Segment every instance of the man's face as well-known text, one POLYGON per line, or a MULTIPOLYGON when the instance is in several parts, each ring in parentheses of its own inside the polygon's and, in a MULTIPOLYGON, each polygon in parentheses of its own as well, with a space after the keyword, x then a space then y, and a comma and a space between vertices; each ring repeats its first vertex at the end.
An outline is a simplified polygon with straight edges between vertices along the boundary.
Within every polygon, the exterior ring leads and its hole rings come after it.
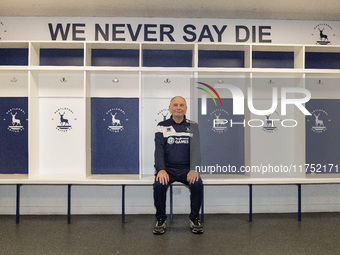
POLYGON ((174 116, 172 117, 182 118, 186 114, 187 108, 186 103, 184 99, 180 97, 175 97, 171 102, 169 108, 169 112, 174 116))

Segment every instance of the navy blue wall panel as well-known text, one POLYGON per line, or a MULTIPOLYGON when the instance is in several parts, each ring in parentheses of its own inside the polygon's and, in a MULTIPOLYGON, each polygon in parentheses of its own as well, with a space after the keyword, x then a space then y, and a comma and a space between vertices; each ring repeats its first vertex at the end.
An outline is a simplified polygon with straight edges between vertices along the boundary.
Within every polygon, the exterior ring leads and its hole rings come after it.
POLYGON ((139 174, 139 98, 91 98, 91 160, 92 174, 139 174))
POLYGON ((12 49, 8 48, 3 48, 5 49, 0 49, 0 65, 18 65, 27 66, 28 64, 28 49, 24 49, 16 48, 12 49))
POLYGON ((28 174, 28 101, 28 97, 0 97, 0 128, 1 132, 0 139, 0 174, 28 174))
POLYGON ((143 50, 143 66, 148 67, 192 67, 192 51, 190 50, 143 50))
MULTIPOLYGON (((306 103, 306 107, 312 114, 312 116, 306 116, 306 164, 320 164, 320 169, 317 173, 330 173, 328 172, 336 173, 337 171, 336 167, 331 168, 329 164, 340 165, 340 118, 339 114, 340 104, 340 99, 314 99, 306 103)), ((307 171, 310 173, 314 171, 307 171)))
POLYGON ((92 53, 91 64, 93 66, 125 66, 138 67, 139 65, 139 50, 135 50, 115 49, 92 49, 92 53))
POLYGON ((83 49, 40 49, 40 65, 43 66, 83 66, 84 62, 84 53, 83 49))
POLYGON ((200 50, 198 53, 198 67, 216 67, 237 68, 243 68, 244 66, 244 52, 242 51, 220 51, 214 50, 216 51, 206 50, 200 50))
POLYGON ((294 68, 294 52, 273 52, 259 51, 256 51, 252 52, 252 67, 257 68, 294 68))
POLYGON ((216 174, 242 174, 238 172, 241 166, 244 166, 244 129, 243 125, 235 125, 230 128, 230 118, 235 122, 243 122, 244 118, 244 115, 232 115, 233 110, 232 99, 222 99, 222 106, 219 105, 216 107, 212 99, 207 99, 207 115, 201 115, 201 99, 198 99, 198 110, 199 108, 198 122, 200 131, 201 147, 202 162, 201 164, 203 168, 206 166, 221 166, 219 167, 235 166, 237 171, 235 172, 220 172, 216 174), (229 121, 225 125, 225 120, 229 121))
POLYGON ((310 52, 306 52, 305 57, 305 68, 308 69, 340 69, 340 53, 328 53, 310 52))

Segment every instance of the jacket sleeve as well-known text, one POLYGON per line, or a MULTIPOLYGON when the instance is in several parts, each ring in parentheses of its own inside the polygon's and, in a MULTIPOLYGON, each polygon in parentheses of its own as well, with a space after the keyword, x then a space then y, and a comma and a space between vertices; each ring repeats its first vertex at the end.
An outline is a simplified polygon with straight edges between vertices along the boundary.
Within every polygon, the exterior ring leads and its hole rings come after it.
POLYGON ((190 145, 190 169, 192 170, 196 170, 196 166, 200 166, 201 164, 201 159, 200 140, 200 135, 198 125, 197 123, 192 123, 194 124, 191 124, 192 135, 192 139, 190 145))
POLYGON ((163 127, 159 125, 158 125, 156 129, 155 136, 155 151, 154 155, 155 159, 155 165, 154 165, 156 173, 161 170, 165 170, 164 153, 165 142, 162 130, 163 130, 163 127))

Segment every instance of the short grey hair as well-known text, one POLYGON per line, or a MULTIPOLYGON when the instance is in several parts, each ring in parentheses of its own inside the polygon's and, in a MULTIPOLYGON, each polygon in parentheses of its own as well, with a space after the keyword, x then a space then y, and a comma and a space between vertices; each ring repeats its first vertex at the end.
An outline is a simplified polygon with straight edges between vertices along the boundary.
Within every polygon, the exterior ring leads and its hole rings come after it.
POLYGON ((177 96, 173 97, 170 101, 170 106, 172 102, 175 98, 182 98, 185 102, 186 107, 187 105, 187 103, 185 98, 181 96, 177 96))

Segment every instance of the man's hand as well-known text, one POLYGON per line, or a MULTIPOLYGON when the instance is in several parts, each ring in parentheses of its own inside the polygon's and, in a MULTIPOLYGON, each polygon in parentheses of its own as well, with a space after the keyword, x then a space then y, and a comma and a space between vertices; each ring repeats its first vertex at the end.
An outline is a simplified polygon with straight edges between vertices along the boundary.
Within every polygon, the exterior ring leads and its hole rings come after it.
POLYGON ((187 175, 187 182, 188 180, 189 184, 192 184, 196 182, 197 180, 198 182, 199 176, 198 172, 194 171, 195 170, 190 170, 188 174, 187 175))
POLYGON ((157 182, 158 180, 161 184, 166 185, 167 185, 169 181, 169 177, 168 173, 164 170, 160 170, 157 174, 156 179, 157 182))

